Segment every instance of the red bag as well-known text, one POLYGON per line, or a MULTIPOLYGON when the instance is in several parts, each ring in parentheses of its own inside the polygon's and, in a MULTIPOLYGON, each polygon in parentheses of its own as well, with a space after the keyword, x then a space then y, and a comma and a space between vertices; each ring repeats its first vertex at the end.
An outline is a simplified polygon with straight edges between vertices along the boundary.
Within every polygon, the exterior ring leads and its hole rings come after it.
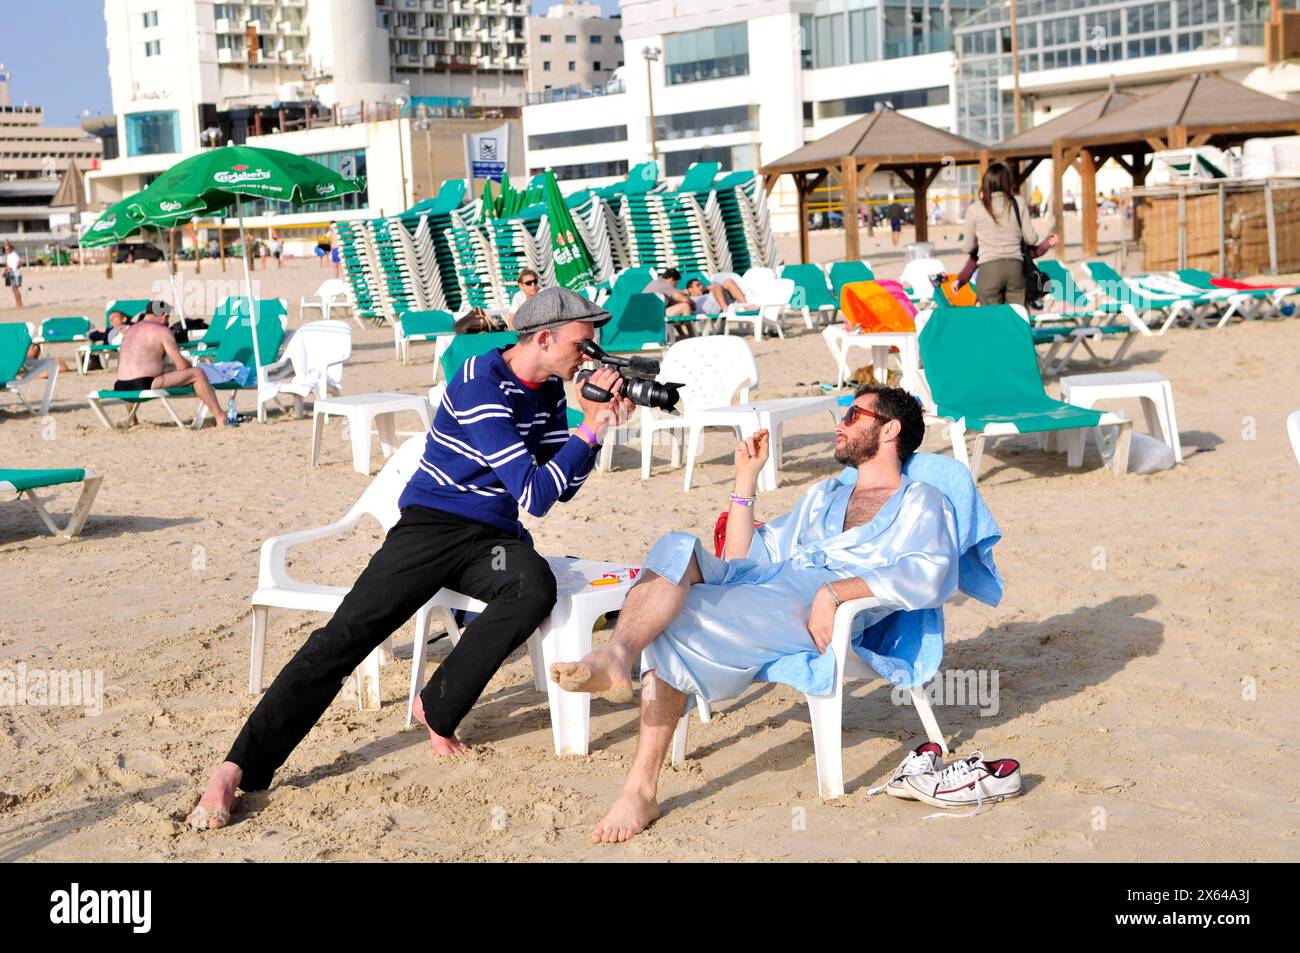
MULTIPOLYGON (((725 545, 726 533, 726 528, 730 511, 724 511, 719 516, 716 522, 714 532, 715 554, 718 558, 722 558, 725 545)), ((764 524, 760 522, 754 522, 755 530, 764 524)))

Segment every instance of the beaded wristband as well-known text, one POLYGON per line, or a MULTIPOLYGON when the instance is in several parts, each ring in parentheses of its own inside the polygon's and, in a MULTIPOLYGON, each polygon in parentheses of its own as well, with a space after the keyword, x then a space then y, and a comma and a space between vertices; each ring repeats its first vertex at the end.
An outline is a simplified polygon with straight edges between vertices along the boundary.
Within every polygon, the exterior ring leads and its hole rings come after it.
POLYGON ((745 497, 731 494, 731 503, 748 507, 752 507, 756 501, 756 497, 745 497))
POLYGON ((595 434, 583 422, 577 429, 578 435, 587 442, 593 448, 597 446, 599 442, 595 434))
POLYGON ((839 596, 831 583, 825 583, 822 587, 828 590, 832 598, 837 609, 843 604, 843 599, 839 596))

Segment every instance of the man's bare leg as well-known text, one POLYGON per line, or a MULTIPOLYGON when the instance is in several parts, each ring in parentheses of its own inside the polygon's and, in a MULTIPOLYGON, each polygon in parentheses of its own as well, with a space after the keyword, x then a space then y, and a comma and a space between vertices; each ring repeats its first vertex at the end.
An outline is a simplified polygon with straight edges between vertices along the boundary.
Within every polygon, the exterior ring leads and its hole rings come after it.
POLYGON ((450 737, 445 737, 437 734, 428 726, 425 715, 420 694, 417 693, 411 708, 413 716, 425 727, 429 734, 431 746, 436 755, 444 756, 453 755, 470 747, 463 742, 454 734, 450 737))
POLYGON ((660 634, 677 616, 685 602, 690 586, 704 582, 697 561, 693 556, 680 584, 647 570, 630 591, 620 612, 613 637, 606 645, 589 653, 577 662, 558 662, 550 665, 550 677, 562 690, 591 693, 615 702, 628 702, 632 699, 631 667, 644 648, 660 634))
POLYGON ((225 826, 229 821, 230 813, 234 803, 236 789, 242 777, 242 768, 232 762, 226 761, 219 764, 211 776, 207 788, 198 803, 187 818, 189 824, 199 830, 213 829, 225 826))
POLYGON ((656 678, 652 671, 642 674, 641 712, 638 739, 634 764, 621 792, 605 816, 591 832, 592 842, 615 843, 624 842, 643 830, 660 815, 657 799, 657 785, 660 773, 677 724, 685 707, 687 696, 656 678))
POLYGON ((191 367, 168 372, 154 379, 151 385, 155 388, 193 386, 196 394, 208 409, 218 428, 226 426, 225 415, 218 401, 214 390, 201 368, 191 367))
POLYGON ((737 303, 746 304, 748 303, 743 291, 739 284, 734 279, 725 279, 723 283, 723 287, 732 297, 737 303))

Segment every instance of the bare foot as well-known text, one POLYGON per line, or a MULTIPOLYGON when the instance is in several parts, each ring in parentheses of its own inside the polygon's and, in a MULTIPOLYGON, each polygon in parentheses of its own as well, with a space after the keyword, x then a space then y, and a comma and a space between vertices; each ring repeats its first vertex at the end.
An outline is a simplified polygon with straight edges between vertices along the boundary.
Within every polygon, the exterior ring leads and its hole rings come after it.
POLYGON ((633 699, 633 691, 629 667, 616 657, 609 646, 589 653, 576 663, 563 662, 553 663, 550 667, 550 678, 563 690, 573 692, 586 692, 615 703, 626 703, 633 699))
POLYGON ((446 756, 453 755, 468 749, 468 745, 463 742, 454 734, 448 738, 437 734, 428 726, 425 716, 421 697, 417 693, 411 708, 412 713, 418 722, 424 725, 429 734, 431 746, 435 755, 446 756))
POLYGON ((655 798, 646 796, 638 791, 625 788, 604 817, 591 832, 591 840, 596 843, 621 843, 629 840, 647 827, 661 815, 655 798))
POLYGON ((234 804, 236 789, 242 777, 242 769, 237 765, 229 761, 221 763, 214 771, 204 793, 187 818, 187 823, 196 830, 208 830, 226 826, 229 822, 231 810, 234 804))

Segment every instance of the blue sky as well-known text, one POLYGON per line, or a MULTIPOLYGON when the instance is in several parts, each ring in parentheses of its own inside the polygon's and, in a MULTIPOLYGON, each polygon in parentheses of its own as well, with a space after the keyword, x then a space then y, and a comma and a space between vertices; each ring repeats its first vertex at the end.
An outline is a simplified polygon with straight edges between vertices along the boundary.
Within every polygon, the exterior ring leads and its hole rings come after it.
MULTIPOLYGON (((111 97, 108 80, 103 5, 99 0, 5 0, 0 43, 0 61, 11 73, 10 94, 12 102, 44 106, 49 125, 70 126, 78 124, 81 111, 89 109, 94 114, 107 114, 111 109, 111 97)), ((599 0, 605 13, 617 12, 618 0, 599 0)), ((552 0, 534 0, 533 11, 542 13, 552 0)))

